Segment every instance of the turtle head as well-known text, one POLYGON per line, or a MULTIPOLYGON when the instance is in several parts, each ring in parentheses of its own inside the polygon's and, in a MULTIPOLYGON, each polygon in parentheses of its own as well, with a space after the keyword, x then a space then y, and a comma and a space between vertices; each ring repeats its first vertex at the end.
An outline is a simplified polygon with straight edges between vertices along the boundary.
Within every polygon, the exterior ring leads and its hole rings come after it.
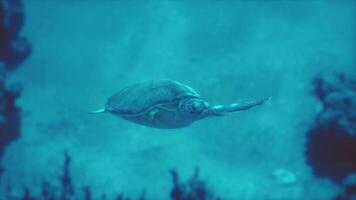
POLYGON ((205 113, 208 109, 209 108, 209 104, 205 101, 199 98, 187 98, 189 99, 184 99, 179 102, 179 108, 180 112, 181 112, 195 118, 200 118, 205 117, 205 113))

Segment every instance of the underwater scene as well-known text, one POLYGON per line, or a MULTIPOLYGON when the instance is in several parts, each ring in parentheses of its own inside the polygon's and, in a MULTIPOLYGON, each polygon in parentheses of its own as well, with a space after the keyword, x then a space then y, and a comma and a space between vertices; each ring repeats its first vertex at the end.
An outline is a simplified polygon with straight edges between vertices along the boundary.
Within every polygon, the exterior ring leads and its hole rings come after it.
POLYGON ((281 0, 47 0, 0 0, 0 200, 221 200, 356 200, 356 0, 317 0, 313 1, 281 0))

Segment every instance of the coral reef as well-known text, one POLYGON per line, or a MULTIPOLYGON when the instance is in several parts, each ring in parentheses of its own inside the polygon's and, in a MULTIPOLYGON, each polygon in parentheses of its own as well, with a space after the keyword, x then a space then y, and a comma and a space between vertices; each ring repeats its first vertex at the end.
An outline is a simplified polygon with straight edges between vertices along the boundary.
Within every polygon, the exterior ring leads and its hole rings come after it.
MULTIPOLYGON (((0 159, 2 155, 5 147, 5 146, 12 141, 17 138, 20 134, 20 109, 15 104, 16 99, 19 97, 21 90, 21 86, 14 86, 6 89, 4 80, 0 79, 0 159)), ((0 171, 1 174, 1 168, 0 171)))
MULTIPOLYGON (((23 62, 29 55, 31 51, 31 47, 27 39, 19 35, 24 22, 24 14, 21 0, 0 0, 0 161, 6 145, 20 136, 20 108, 15 105, 16 100, 19 96, 21 92, 21 87, 17 85, 6 87, 6 75, 8 72, 17 68, 19 64, 23 62)), ((0 165, 0 176, 4 169, 0 165)))
POLYGON ((31 52, 31 47, 28 41, 25 37, 21 37, 20 34, 21 29, 24 23, 24 15, 22 1, 20 0, 0 0, 0 61, 3 62, 8 70, 13 70, 28 57, 31 52))
MULTIPOLYGON (((314 124, 307 133, 306 155, 308 164, 312 167, 313 171, 316 176, 328 178, 338 184, 344 184, 345 179, 356 172, 356 86, 356 80, 348 77, 342 74, 334 74, 332 75, 326 75, 317 77, 314 82, 315 90, 315 94, 322 104, 323 108, 318 114, 314 124)), ((345 194, 350 195, 355 194, 355 184, 346 185, 345 194)), ((338 199, 344 199, 340 197, 338 199)))

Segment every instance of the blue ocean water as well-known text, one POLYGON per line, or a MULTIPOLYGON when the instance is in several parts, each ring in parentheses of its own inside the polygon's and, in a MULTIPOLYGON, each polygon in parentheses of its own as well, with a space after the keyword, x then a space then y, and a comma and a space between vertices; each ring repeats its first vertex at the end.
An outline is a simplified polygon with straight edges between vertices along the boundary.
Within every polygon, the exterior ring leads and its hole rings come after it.
POLYGON ((1 162, 4 171, 0 178, 0 199, 5 199, 9 194, 15 197, 22 196, 24 186, 35 196, 40 195, 44 178, 59 192, 64 155, 70 155, 70 177, 76 191, 71 198, 84 199, 81 188, 89 186, 94 199, 100 199, 104 193, 107 199, 113 199, 119 192, 135 200, 144 193, 146 199, 169 199, 173 183, 170 170, 175 169, 182 182, 190 179, 196 168, 209 191, 222 199, 241 199, 245 200, 266 199, 311 200, 332 199, 343 190, 342 186, 325 177, 316 177, 306 157, 307 132, 313 124, 317 115, 322 109, 322 104, 313 94, 313 79, 320 74, 343 73, 351 77, 356 76, 356 2, 327 0, 313 1, 218 1, 212 0, 190 1, 185 0, 109 1, 86 1, 29 0, 24 2, 25 23, 21 32, 32 44, 32 53, 18 68, 7 75, 8 83, 21 83, 23 90, 16 103, 21 109, 21 136, 6 146, 1 162), (144 81, 162 78, 176 80, 193 88, 211 104, 225 104, 242 102, 273 96, 266 104, 246 111, 234 113, 223 117, 213 117, 198 121, 183 129, 158 129, 136 124, 108 114, 92 115, 88 112, 102 107, 110 96, 125 86, 144 81))

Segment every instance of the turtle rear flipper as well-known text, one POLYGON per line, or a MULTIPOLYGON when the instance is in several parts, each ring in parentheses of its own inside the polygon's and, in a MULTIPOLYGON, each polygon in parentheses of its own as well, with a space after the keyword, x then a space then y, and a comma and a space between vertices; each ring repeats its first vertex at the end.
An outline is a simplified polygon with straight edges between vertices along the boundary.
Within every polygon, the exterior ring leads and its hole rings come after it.
POLYGON ((105 113, 107 112, 106 108, 103 108, 96 110, 88 112, 91 114, 104 113, 105 113))

